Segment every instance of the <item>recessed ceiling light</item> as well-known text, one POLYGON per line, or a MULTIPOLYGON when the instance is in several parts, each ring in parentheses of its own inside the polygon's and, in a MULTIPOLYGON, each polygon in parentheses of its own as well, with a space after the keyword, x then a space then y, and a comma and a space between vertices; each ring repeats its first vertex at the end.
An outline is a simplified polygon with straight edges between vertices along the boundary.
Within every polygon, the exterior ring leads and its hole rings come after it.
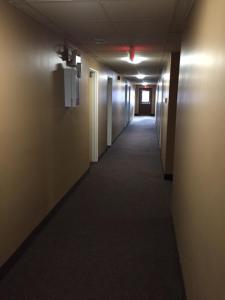
POLYGON ((142 62, 147 60, 147 58, 145 57, 139 56, 135 56, 133 60, 130 59, 130 57, 124 57, 120 59, 123 61, 125 61, 131 64, 138 64, 142 62))
POLYGON ((143 74, 139 74, 135 76, 139 79, 143 79, 147 76, 143 74))

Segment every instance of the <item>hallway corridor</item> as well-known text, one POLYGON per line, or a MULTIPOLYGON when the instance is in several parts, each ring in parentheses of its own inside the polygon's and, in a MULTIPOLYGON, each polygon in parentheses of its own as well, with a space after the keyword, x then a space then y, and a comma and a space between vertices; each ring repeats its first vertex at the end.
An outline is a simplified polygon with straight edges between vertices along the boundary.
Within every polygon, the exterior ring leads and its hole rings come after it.
POLYGON ((163 180, 156 135, 154 118, 146 117, 136 117, 97 164, 92 166, 89 173, 69 195, 62 207, 39 233, 22 256, 0 283, 0 300, 7 300, 127 300, 183 300, 183 290, 169 208, 169 202, 171 190, 171 183, 163 180))

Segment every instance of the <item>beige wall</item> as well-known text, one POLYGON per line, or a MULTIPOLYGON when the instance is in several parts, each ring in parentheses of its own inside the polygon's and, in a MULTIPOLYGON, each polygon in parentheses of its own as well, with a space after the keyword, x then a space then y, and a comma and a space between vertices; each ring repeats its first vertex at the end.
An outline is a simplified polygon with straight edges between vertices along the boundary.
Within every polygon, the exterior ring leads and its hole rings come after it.
POLYGON ((163 170, 164 174, 169 175, 173 175, 173 164, 174 148, 175 132, 176 112, 177 92, 179 69, 179 53, 173 53, 168 55, 166 59, 166 63, 160 80, 157 87, 157 100, 156 119, 156 123, 159 141, 161 158, 163 170))
POLYGON ((135 113, 135 86, 133 85, 131 85, 131 89, 130 102, 130 120, 131 122, 133 118, 135 113))
POLYGON ((225 300, 225 172, 225 140, 224 136, 225 130, 224 114, 225 110, 224 88, 225 72, 225 40, 224 36, 225 20, 225 0, 218 0, 214 1, 208 0, 202 1, 198 0, 188 23, 182 44, 181 69, 179 84, 175 155, 175 163, 172 211, 186 290, 188 300, 225 300))
POLYGON ((112 106, 112 141, 114 141, 124 127, 125 120, 124 119, 125 113, 124 115, 125 105, 125 83, 122 79, 120 80, 117 79, 117 75, 113 77, 113 81, 112 106))
MULTIPOLYGON (((116 74, 112 75, 113 81, 113 91, 112 100, 113 98, 112 107, 112 140, 114 141, 118 136, 121 132, 122 129, 128 124, 126 124, 127 116, 126 118, 125 103, 125 88, 126 82, 125 82, 122 77, 120 81, 119 79, 118 81, 116 74)), ((134 115, 135 97, 135 90, 133 86, 127 82, 128 88, 130 88, 130 110, 128 113, 130 117, 130 121, 132 120, 134 115)))
MULTIPOLYGON (((0 80, 0 179, 0 264, 1 266, 45 216, 82 175, 89 168, 89 108, 88 85, 89 67, 96 67, 99 72, 99 148, 101 154, 106 146, 106 128, 107 76, 113 73, 82 53, 82 78, 80 84, 80 106, 73 109, 64 109, 63 79, 62 72, 57 71, 58 67, 62 62, 56 54, 56 46, 63 43, 63 39, 23 14, 13 7, 1 1, 0 6, 0 51, 1 57, 0 80)), ((122 99, 113 98, 115 108, 121 109, 122 99)), ((116 134, 123 128, 120 120, 115 120, 116 134)))

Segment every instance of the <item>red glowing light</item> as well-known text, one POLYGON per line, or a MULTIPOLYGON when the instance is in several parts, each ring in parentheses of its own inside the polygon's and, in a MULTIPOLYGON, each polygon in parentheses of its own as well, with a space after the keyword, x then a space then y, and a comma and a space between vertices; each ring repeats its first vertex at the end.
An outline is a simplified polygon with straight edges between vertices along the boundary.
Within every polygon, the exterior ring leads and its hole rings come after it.
POLYGON ((126 52, 130 54, 131 57, 131 53, 136 52, 148 52, 152 50, 153 49, 152 46, 148 45, 137 45, 133 46, 125 45, 116 45, 112 46, 109 46, 109 50, 111 50, 117 52, 126 52))
POLYGON ((133 61, 134 61, 135 52, 135 48, 134 47, 130 47, 129 56, 130 54, 130 60, 133 61))

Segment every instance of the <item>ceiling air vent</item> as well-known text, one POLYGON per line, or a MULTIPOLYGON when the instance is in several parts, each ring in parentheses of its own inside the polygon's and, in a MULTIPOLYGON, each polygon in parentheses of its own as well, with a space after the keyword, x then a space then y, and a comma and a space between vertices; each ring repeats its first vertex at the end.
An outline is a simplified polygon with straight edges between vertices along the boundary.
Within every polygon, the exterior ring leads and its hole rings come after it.
POLYGON ((105 39, 101 38, 95 38, 94 40, 97 45, 101 45, 106 44, 106 43, 105 39))

